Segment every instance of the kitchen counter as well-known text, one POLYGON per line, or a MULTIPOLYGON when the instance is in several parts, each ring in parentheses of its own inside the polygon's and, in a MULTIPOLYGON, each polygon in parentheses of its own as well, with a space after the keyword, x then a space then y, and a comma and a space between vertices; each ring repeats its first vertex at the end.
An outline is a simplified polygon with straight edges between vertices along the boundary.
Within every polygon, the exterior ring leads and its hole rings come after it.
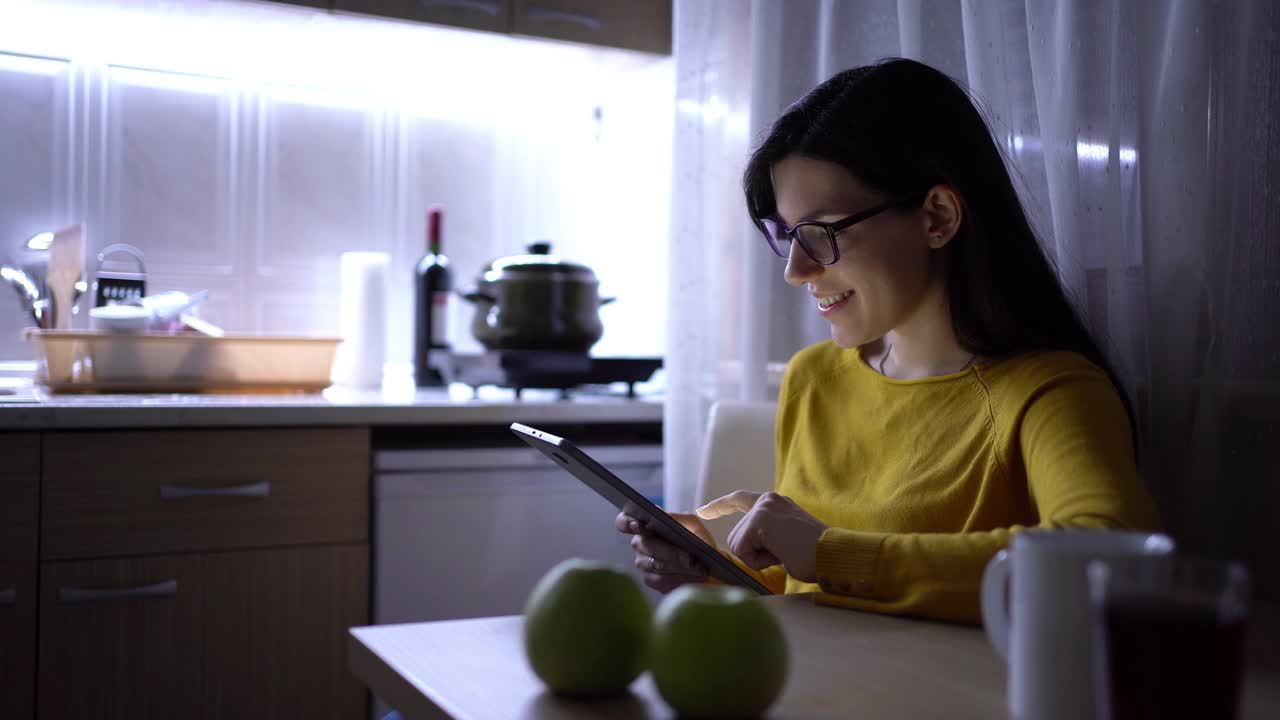
POLYGON ((558 391, 526 390, 518 400, 513 390, 485 387, 474 398, 471 388, 456 384, 447 389, 419 389, 401 386, 365 391, 331 387, 318 394, 268 395, 167 394, 163 395, 50 395, 29 387, 0 396, 0 430, 22 430, 184 427, 466 425, 524 423, 628 423, 661 422, 663 411, 662 397, 653 395, 627 398, 624 393, 575 392, 563 400, 558 391))

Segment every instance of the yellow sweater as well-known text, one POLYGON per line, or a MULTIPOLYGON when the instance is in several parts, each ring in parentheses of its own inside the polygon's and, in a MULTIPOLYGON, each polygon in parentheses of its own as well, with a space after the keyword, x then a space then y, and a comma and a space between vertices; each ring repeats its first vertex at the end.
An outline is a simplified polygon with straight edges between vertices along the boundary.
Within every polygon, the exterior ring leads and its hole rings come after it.
POLYGON ((845 350, 828 341, 804 349, 790 362, 781 390, 777 420, 777 490, 830 526, 817 547, 817 585, 799 582, 776 565, 756 575, 776 592, 817 592, 818 602, 866 610, 970 622, 979 621, 979 581, 987 561, 1010 539, 1010 533, 1026 527, 1066 527, 1159 529, 1158 513, 1137 472, 1127 416, 1119 396, 1104 372, 1079 354, 1068 352, 1029 353, 945 376, 904 381, 884 377, 868 366, 859 349, 845 350))

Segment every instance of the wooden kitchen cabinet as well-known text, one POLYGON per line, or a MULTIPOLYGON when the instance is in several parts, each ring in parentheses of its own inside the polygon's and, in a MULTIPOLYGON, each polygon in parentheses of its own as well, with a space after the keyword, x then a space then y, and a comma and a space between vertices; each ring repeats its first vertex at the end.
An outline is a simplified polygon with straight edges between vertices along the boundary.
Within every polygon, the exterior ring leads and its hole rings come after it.
POLYGON ((346 719, 363 717, 367 710, 367 693, 346 667, 347 628, 369 623, 369 547, 364 544, 297 548, 211 554, 205 558, 203 572, 206 615, 204 717, 246 720, 292 717, 346 719))
POLYGON ((513 0, 511 33, 636 50, 667 55, 672 52, 672 0, 513 0))
POLYGON ((334 9, 486 31, 546 38, 670 55, 672 50, 673 9, 671 0, 334 0, 334 9))
POLYGON ((333 0, 334 9, 492 32, 506 33, 510 31, 511 0, 333 0))
POLYGON ((40 632, 39 705, 41 718, 238 718, 357 718, 365 711, 367 694, 345 668, 345 637, 347 628, 368 623, 368 545, 342 545, 139 558, 49 563, 44 566, 40 632))
POLYGON ((369 501, 370 441, 368 427, 252 430, 170 430, 46 433, 42 442, 40 648, 37 686, 39 718, 253 718, 260 717, 363 718, 368 696, 345 666, 345 630, 369 622, 369 501))
POLYGON ((322 543, 366 542, 368 538, 368 508, 369 438, 367 429, 319 428, 256 430, 234 429, 51 433, 45 438, 42 513, 42 559, 48 560, 322 543))
POLYGON ((34 433, 0 434, 0 539, 0 718, 29 719, 34 717, 36 648, 37 579, 37 529, 38 525, 39 435, 34 433))
POLYGON ((39 717, 43 720, 57 720, 198 717, 202 675, 204 629, 201 581, 201 559, 197 556, 164 556, 45 564, 41 572, 39 683, 39 717))

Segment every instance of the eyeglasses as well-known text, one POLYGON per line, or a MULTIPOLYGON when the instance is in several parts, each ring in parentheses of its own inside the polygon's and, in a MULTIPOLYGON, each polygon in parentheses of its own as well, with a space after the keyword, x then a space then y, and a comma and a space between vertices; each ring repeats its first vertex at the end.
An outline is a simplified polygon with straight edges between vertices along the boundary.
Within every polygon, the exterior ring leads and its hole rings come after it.
POLYGON ((797 241, 807 256, 819 265, 830 265, 838 261, 840 257, 837 235, 852 226, 894 207, 910 207, 921 203, 925 193, 919 192, 902 196, 831 223, 812 221, 801 222, 790 228, 774 218, 764 218, 760 220, 759 226, 771 248, 781 258, 788 259, 792 240, 797 241))

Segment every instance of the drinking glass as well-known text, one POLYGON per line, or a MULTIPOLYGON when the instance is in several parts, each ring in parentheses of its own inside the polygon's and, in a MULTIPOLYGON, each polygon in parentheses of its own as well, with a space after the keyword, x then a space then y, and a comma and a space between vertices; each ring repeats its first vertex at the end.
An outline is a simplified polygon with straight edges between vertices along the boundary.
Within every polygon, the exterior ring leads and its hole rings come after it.
POLYGON ((1138 720, 1150 718, 1210 718, 1230 720, 1238 716, 1243 675, 1244 647, 1249 601, 1249 575, 1243 564, 1204 558, 1177 557, 1168 566, 1121 566, 1101 559, 1090 563, 1088 573, 1095 634, 1094 659, 1097 717, 1101 720, 1138 720))

